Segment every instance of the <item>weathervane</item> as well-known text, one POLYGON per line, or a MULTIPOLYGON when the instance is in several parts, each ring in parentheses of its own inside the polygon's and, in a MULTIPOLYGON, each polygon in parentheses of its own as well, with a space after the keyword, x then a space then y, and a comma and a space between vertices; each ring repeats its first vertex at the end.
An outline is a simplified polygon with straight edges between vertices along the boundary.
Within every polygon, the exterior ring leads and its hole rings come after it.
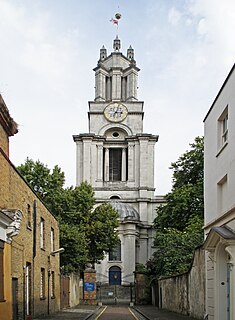
POLYGON ((111 22, 115 25, 117 26, 117 30, 118 32, 119 20, 121 19, 122 15, 120 13, 116 13, 113 19, 112 17, 110 21, 111 22))

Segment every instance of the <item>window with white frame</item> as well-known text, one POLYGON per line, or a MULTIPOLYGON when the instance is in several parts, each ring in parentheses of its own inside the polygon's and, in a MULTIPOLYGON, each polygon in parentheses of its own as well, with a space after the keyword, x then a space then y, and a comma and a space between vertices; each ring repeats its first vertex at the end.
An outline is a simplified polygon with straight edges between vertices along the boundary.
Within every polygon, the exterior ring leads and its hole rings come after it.
POLYGON ((109 252, 109 261, 121 261, 121 241, 119 240, 115 248, 114 248, 110 251, 109 252))
POLYGON ((219 215, 223 214, 226 210, 227 190, 228 178, 227 173, 217 184, 217 211, 218 215, 219 215))
POLYGON ((43 299, 45 298, 45 269, 43 268, 41 268, 40 284, 40 298, 43 299))
POLYGON ((218 120, 218 147, 221 148, 228 142, 228 106, 227 106, 222 113, 218 120))
POLYGON ((55 273, 53 270, 51 273, 51 298, 54 298, 55 296, 55 273))
POLYGON ((32 227, 32 216, 31 207, 28 203, 27 208, 27 227, 31 229, 32 227))
POLYGON ((222 143, 225 143, 227 141, 228 137, 228 113, 226 113, 226 114, 222 121, 222 143))
POLYGON ((40 224, 40 247, 41 249, 45 249, 45 220, 42 218, 41 217, 40 224))
POLYGON ((54 230, 55 229, 51 228, 51 252, 53 252, 55 248, 54 245, 54 230))

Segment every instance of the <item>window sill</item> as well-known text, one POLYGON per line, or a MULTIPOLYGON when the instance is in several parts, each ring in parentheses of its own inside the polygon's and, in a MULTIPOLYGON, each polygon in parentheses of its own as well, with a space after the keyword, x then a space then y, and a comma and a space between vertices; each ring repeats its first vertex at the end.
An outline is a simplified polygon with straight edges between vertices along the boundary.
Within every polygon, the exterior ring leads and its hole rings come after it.
POLYGON ((46 297, 40 297, 41 302, 42 300, 46 300, 46 297))
POLYGON ((27 229, 30 231, 32 231, 32 230, 31 226, 27 225, 27 229))
POLYGON ((216 155, 217 158, 222 152, 228 144, 228 141, 226 141, 220 149, 216 155))

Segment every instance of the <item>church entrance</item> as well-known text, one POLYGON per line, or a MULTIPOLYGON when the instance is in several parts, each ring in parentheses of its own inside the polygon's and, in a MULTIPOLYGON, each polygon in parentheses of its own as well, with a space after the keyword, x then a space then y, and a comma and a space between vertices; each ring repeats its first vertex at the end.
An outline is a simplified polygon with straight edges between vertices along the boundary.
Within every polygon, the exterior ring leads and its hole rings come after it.
POLYGON ((99 302, 102 302, 102 304, 109 305, 117 304, 120 305, 129 305, 130 303, 135 301, 135 290, 134 283, 133 283, 122 281, 122 277, 121 270, 118 266, 112 266, 109 270, 109 282, 98 282, 97 285, 97 298, 99 302))
POLYGON ((115 266, 114 266, 109 269, 109 285, 121 285, 121 269, 119 267, 115 266))

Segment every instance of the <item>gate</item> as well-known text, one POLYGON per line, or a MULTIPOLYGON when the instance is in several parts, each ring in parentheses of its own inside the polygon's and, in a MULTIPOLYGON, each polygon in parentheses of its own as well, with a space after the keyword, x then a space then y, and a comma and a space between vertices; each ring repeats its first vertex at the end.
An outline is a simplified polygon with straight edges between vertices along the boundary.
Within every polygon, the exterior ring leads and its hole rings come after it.
POLYGON ((60 297, 61 304, 60 309, 67 308, 69 307, 69 303, 70 285, 70 277, 68 276, 61 275, 60 282, 61 282, 60 297))
POLYGON ((102 304, 118 304, 120 305, 134 303, 135 299, 135 287, 133 283, 121 284, 123 285, 113 284, 115 285, 104 283, 98 282, 97 285, 97 298, 98 302, 102 302, 102 304))

